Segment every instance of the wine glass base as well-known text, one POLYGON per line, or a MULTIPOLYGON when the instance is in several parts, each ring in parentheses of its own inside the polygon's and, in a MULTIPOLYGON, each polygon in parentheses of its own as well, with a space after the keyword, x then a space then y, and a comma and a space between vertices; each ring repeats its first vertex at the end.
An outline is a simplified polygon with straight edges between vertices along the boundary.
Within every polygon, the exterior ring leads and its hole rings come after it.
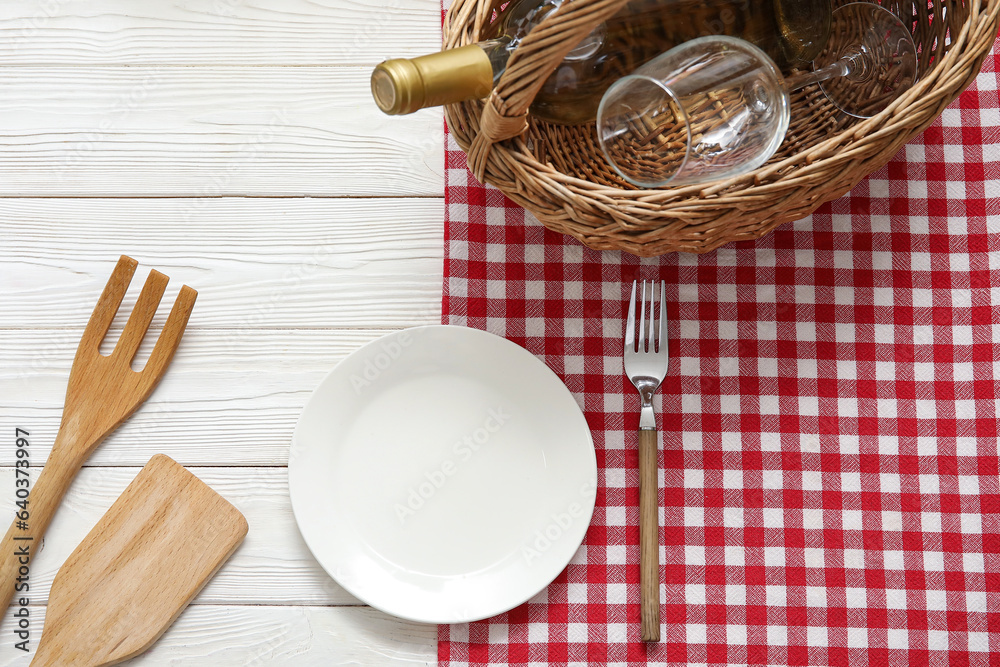
POLYGON ((833 12, 831 35, 827 46, 814 62, 814 71, 839 61, 847 65, 845 75, 829 79, 820 83, 821 89, 835 106, 846 114, 860 118, 872 117, 884 110, 904 92, 914 85, 917 79, 917 51, 912 35, 900 19, 888 10, 870 2, 855 2, 841 7, 833 12))

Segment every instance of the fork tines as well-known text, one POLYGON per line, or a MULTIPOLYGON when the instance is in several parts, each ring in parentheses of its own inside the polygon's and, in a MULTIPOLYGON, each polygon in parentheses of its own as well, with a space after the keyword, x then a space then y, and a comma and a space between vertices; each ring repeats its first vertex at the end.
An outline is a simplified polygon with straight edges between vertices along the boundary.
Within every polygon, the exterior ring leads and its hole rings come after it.
POLYGON ((638 281, 633 281, 624 341, 626 348, 634 352, 659 352, 662 345, 666 344, 666 294, 665 281, 660 281, 658 299, 655 294, 656 288, 655 281, 647 281, 643 280, 641 284, 641 293, 637 296, 638 281), (657 328, 654 307, 657 300, 661 303, 658 311, 659 319, 659 325, 657 328), (637 307, 638 309, 638 325, 639 336, 636 340, 636 327, 637 307), (654 339, 654 328, 656 335, 654 339))
MULTIPOLYGON (((110 329, 130 284, 138 263, 128 256, 121 255, 94 309, 82 336, 78 351, 91 354, 97 353, 103 340, 110 329)), ((169 278, 159 271, 151 270, 115 347, 110 356, 130 364, 134 358, 147 332, 164 293, 169 278)), ((156 374, 164 370, 169 363, 184 331, 197 297, 197 292, 185 284, 181 289, 147 362, 145 368, 156 374)))

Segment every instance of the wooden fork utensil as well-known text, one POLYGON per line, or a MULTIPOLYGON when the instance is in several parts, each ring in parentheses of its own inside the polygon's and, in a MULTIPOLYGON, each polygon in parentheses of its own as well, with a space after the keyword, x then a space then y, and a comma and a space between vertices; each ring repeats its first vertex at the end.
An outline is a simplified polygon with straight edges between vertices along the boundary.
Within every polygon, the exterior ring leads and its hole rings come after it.
POLYGON ((45 531, 75 476, 93 450, 143 403, 166 372, 181 339, 198 293, 186 285, 181 290, 143 370, 133 371, 131 364, 149 327, 168 282, 167 276, 152 270, 144 285, 113 352, 105 357, 100 352, 101 343, 111 326, 137 266, 135 259, 121 256, 101 295, 85 329, 71 368, 60 427, 48 459, 23 504, 18 505, 14 520, 0 545, 0 608, 6 608, 13 594, 18 577, 27 572, 28 564, 40 547, 45 531))

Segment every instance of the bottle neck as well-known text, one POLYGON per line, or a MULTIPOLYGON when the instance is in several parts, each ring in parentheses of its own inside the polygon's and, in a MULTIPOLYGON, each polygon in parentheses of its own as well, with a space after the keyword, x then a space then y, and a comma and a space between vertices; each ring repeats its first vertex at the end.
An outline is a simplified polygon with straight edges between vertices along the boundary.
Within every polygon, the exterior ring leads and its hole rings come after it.
POLYGON ((493 84, 495 85, 504 71, 509 60, 519 41, 507 36, 502 36, 494 39, 482 41, 476 44, 485 54, 488 58, 492 73, 493 84))
POLYGON ((488 43, 485 49, 479 43, 411 59, 397 59, 386 61, 376 66, 371 78, 371 88, 374 99, 383 112, 393 115, 411 113, 419 109, 486 97, 493 87, 497 73, 495 68, 505 66, 509 53, 505 53, 502 47, 502 40, 491 40, 499 44, 488 43))
POLYGON ((408 114, 422 108, 437 106, 486 97, 500 78, 512 53, 523 38, 537 22, 560 7, 565 0, 512 0, 499 27, 499 36, 471 45, 411 59, 398 59, 386 61, 376 67, 371 76, 371 90, 377 104, 387 114, 408 114))

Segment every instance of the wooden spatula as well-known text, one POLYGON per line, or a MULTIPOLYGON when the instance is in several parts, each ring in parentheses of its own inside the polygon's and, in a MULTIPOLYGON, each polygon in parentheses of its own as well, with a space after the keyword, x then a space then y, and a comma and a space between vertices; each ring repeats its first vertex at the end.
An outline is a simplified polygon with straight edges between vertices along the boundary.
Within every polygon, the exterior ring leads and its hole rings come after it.
POLYGON ((70 373, 61 424, 50 454, 27 499, 21 500, 15 518, 0 545, 0 610, 6 607, 13 593, 19 569, 29 565, 56 510, 77 473, 94 448, 145 401, 166 371, 183 334, 197 295, 188 285, 181 289, 147 362, 141 371, 133 371, 131 365, 155 313, 168 281, 166 276, 154 270, 149 275, 113 352, 107 356, 100 355, 100 345, 111 326, 138 263, 127 256, 121 256, 100 297, 81 338, 70 373))
POLYGON ((44 627, 32 667, 93 667, 116 664, 149 649, 240 544, 247 533, 249 524, 238 510, 190 472, 164 454, 154 456, 60 568, 52 584, 44 627))

